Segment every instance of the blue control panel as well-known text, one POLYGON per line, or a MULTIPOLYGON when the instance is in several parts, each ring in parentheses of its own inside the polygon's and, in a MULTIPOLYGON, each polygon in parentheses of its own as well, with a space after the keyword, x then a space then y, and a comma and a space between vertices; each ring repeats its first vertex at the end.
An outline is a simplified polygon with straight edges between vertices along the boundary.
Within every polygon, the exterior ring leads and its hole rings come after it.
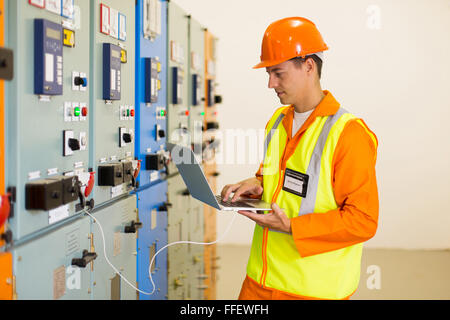
POLYGON ((141 169, 138 181, 141 188, 162 179, 166 170, 165 164, 166 160, 165 149, 166 138, 167 100, 167 2, 158 0, 138 0, 136 6, 136 67, 135 79, 136 86, 135 101, 136 109, 135 126, 136 132, 135 155, 141 162, 141 169))
MULTIPOLYGON (((139 219, 143 227, 139 229, 137 243, 138 250, 137 261, 137 280, 139 288, 143 291, 148 293, 153 290, 153 286, 149 278, 149 269, 151 260, 158 250, 168 244, 167 223, 167 197, 166 193, 167 189, 167 182, 163 181, 137 193, 138 201, 139 219)), ((139 299, 144 300, 160 300, 167 299, 168 290, 167 257, 167 248, 156 256, 155 260, 150 269, 155 287, 155 292, 151 295, 139 294, 139 299)))
POLYGON ((62 29, 62 25, 43 19, 34 19, 34 63, 35 67, 34 78, 34 93, 37 95, 63 95, 63 52, 62 29))

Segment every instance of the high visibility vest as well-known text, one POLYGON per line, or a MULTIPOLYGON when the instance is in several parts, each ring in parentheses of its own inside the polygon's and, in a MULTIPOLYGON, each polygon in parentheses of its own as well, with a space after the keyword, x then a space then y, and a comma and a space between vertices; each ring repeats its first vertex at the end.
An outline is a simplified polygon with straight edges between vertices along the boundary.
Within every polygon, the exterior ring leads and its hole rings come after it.
MULTIPOLYGON (((288 133, 281 124, 284 117, 284 112, 288 106, 277 110, 267 125, 264 144, 265 156, 263 163, 263 200, 270 203, 275 202, 281 207, 289 218, 311 213, 320 214, 338 208, 332 186, 332 163, 334 151, 340 136, 347 122, 357 118, 340 107, 336 114, 328 116, 318 116, 303 134, 293 154, 286 162, 286 168, 308 175, 307 193, 305 198, 282 189, 285 171, 280 166, 287 141, 288 133)), ((325 299, 342 299, 352 294, 357 288, 360 276, 360 267, 363 244, 361 243, 340 249, 307 257, 301 257, 291 234, 275 231, 256 225, 246 274, 261 285, 296 295, 325 299)), ((358 118, 359 123, 366 127, 358 118)))

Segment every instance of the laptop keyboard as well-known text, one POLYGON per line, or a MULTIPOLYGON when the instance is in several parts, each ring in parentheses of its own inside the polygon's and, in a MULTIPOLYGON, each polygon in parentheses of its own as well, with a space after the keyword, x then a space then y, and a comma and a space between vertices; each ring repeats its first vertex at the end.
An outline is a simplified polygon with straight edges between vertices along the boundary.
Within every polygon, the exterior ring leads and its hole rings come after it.
POLYGON ((226 207, 246 207, 251 208, 255 207, 251 205, 250 204, 243 201, 239 201, 231 202, 231 199, 227 201, 223 201, 221 196, 220 195, 216 195, 216 198, 220 204, 226 207))

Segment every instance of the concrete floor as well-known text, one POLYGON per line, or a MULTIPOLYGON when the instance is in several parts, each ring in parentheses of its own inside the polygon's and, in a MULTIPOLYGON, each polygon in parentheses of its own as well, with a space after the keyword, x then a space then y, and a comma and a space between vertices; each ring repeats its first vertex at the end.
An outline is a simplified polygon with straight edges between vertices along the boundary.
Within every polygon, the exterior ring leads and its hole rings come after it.
MULTIPOLYGON (((363 252, 361 271, 361 277, 358 289, 351 299, 355 300, 400 299, 404 300, 417 299, 425 300, 430 299, 450 299, 450 250, 405 250, 383 249, 371 249, 365 248, 363 252)), ((219 245, 217 249, 219 260, 217 299, 221 300, 230 299, 237 299, 245 273, 250 248, 249 246, 219 245)))

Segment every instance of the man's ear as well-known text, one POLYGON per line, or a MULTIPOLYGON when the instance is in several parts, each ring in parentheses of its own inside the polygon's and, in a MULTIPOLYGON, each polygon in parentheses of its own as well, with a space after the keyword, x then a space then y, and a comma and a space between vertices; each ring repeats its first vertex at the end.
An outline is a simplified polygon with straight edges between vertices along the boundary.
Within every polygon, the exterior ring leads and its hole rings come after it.
POLYGON ((312 75, 315 71, 316 67, 315 62, 313 58, 310 57, 306 59, 306 60, 303 64, 303 66, 307 69, 305 69, 308 74, 308 75, 312 75))

